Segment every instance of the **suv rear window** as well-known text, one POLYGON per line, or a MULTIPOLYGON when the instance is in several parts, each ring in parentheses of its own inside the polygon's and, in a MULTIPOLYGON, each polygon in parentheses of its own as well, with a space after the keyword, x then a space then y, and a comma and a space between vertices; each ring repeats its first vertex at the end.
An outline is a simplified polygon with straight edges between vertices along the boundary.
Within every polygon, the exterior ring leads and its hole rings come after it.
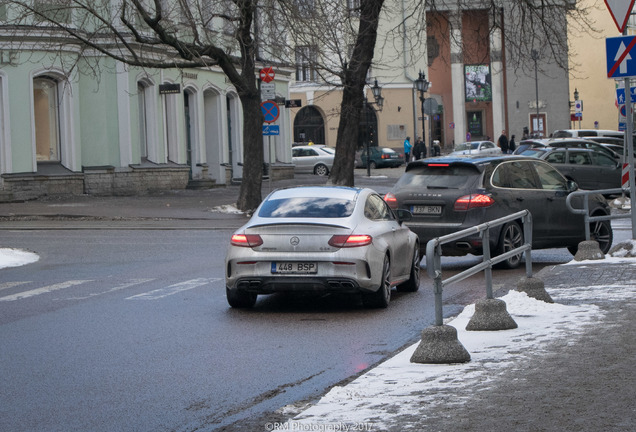
POLYGON ((346 199, 318 197, 293 197, 295 198, 275 199, 267 200, 260 209, 258 215, 267 218, 341 218, 350 216, 354 208, 354 202, 346 199))
POLYGON ((479 171, 476 167, 464 166, 454 166, 422 166, 411 169, 404 174, 396 184, 396 187, 402 187, 415 188, 419 187, 431 189, 459 189, 476 180, 480 175, 479 171))

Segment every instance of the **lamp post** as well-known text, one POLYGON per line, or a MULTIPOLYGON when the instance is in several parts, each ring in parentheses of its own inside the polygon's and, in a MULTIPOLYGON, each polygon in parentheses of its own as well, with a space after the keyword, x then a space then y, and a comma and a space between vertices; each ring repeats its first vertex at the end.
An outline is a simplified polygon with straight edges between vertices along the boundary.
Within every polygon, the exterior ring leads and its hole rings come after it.
POLYGON ((539 108, 539 104, 538 81, 538 71, 537 62, 539 57, 538 52, 538 51, 533 49, 531 52, 531 57, 534 61, 535 75, 535 80, 536 102, 536 120, 537 124, 536 131, 538 131, 540 126, 539 115, 540 117, 539 108))
POLYGON ((371 177, 370 176, 370 154, 369 150, 370 138, 370 134, 369 127, 370 129, 369 111, 369 107, 375 110, 372 105, 375 104, 377 107, 377 111, 381 112, 383 108, 384 98, 381 94, 381 88, 378 84, 377 78, 371 88, 373 96, 374 96, 375 102, 368 102, 367 98, 365 93, 363 100, 363 105, 365 113, 366 132, 365 147, 366 155, 367 159, 366 163, 367 167, 367 176, 371 177))
POLYGON ((430 82, 426 80, 425 74, 421 71, 420 71, 417 79, 415 80, 414 85, 415 89, 419 92, 419 97, 421 102, 422 122, 422 138, 424 141, 424 145, 426 149, 425 124, 424 112, 425 110, 425 101, 426 99, 424 95, 428 90, 430 85, 430 82))

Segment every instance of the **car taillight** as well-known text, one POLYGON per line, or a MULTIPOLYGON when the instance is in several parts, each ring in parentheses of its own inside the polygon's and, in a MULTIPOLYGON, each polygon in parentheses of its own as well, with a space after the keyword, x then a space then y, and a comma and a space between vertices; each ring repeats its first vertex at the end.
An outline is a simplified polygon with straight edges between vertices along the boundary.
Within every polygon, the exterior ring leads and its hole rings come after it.
POLYGON ((382 154, 381 157, 381 159, 390 159, 390 155, 386 154, 382 154))
POLYGON ((231 244, 235 246, 246 247, 255 247, 259 246, 263 244, 262 238, 258 235, 254 234, 234 234, 231 238, 231 244))
POLYGON ((454 211, 465 211, 474 208, 479 208, 488 207, 494 204, 495 202, 493 198, 487 195, 483 194, 472 194, 463 196, 457 199, 454 205, 454 211))
POLYGON ((334 235, 329 241, 328 243, 330 246, 343 248, 346 247, 355 247, 364 246, 368 245, 372 243, 372 237, 368 235, 334 235))
POLYGON ((397 199, 393 193, 389 192, 383 197, 384 201, 388 204, 391 209, 395 210, 398 208, 398 204, 397 199))

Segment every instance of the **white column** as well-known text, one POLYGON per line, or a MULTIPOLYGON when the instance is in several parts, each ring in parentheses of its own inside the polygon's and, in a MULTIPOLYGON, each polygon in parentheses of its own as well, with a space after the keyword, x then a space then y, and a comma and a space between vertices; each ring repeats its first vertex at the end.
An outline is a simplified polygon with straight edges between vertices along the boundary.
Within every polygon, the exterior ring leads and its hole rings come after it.
MULTIPOLYGON (((505 101, 504 75, 503 68, 502 37, 500 28, 495 28, 491 35, 490 41, 491 71, 492 99, 493 133, 493 139, 496 139, 506 127, 505 101)), ((508 136, 510 135, 507 130, 508 136)), ((491 25, 491 28, 495 26, 491 25)))
POLYGON ((450 35, 451 69, 452 91, 453 119, 455 124, 454 135, 455 144, 460 143, 465 141, 467 130, 465 107, 465 87, 464 68, 462 48, 462 40, 461 11, 452 12, 450 19, 451 26, 450 35))

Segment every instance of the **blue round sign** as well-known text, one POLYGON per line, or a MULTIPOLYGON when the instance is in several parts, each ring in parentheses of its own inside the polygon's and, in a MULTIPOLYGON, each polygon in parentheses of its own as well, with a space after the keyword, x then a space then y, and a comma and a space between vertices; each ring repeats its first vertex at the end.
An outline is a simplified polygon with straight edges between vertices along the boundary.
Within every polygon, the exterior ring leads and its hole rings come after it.
POLYGON ((261 107, 264 118, 264 122, 271 123, 277 120, 280 114, 278 106, 274 101, 269 100, 261 103, 261 107))

